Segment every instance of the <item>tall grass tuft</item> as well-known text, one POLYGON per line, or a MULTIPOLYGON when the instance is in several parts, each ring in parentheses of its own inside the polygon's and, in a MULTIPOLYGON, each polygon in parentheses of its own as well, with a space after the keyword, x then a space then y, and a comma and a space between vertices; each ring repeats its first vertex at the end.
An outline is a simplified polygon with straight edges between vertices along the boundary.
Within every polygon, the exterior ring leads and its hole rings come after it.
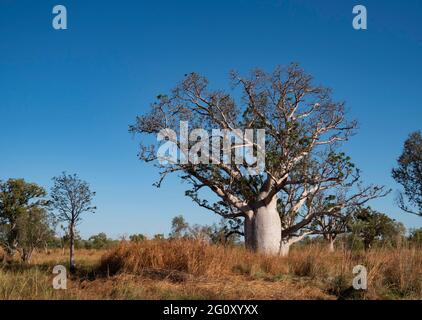
POLYGON ((101 260, 100 269, 110 275, 118 273, 132 273, 142 275, 161 272, 165 275, 171 273, 185 274, 187 276, 202 276, 215 278, 221 276, 229 275, 236 273, 251 275, 260 272, 274 274, 288 271, 287 266, 280 257, 269 257, 257 255, 240 248, 229 247, 210 245, 200 241, 179 240, 167 241, 158 241, 152 240, 138 243, 122 242, 121 245, 107 253, 101 260))

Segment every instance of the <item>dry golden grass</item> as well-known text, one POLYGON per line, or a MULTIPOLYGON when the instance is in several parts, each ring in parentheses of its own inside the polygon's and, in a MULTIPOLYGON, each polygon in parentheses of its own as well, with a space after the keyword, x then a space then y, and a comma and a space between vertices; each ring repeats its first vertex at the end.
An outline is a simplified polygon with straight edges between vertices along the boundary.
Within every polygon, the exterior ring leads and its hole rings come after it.
POLYGON ((145 241, 140 243, 122 242, 119 246, 108 251, 80 250, 76 253, 78 273, 69 277, 67 290, 57 291, 52 288, 52 269, 55 264, 67 264, 68 253, 58 250, 36 253, 31 266, 24 266, 17 262, 0 265, 0 299, 339 299, 422 299, 422 251, 418 249, 380 249, 367 252, 354 252, 339 250, 333 254, 318 246, 299 247, 293 250, 288 258, 264 256, 249 252, 241 248, 213 246, 198 242, 186 241, 145 241), (353 276, 352 269, 358 264, 366 267, 368 271, 368 290, 363 292, 351 289, 353 276))
MULTIPOLYGON (((35 265, 40 264, 49 264, 53 265, 61 264, 65 264, 69 258, 69 250, 53 249, 55 250, 41 251, 37 252, 33 257, 31 263, 35 265)), ((77 249, 77 259, 79 263, 88 264, 94 264, 98 263, 101 258, 107 251, 105 250, 97 250, 77 249)))
MULTIPOLYGON (((391 249, 378 249, 367 252, 340 250, 332 254, 323 247, 311 245, 293 250, 288 258, 264 256, 249 252, 241 248, 228 248, 208 245, 203 243, 179 240, 181 241, 149 241, 136 244, 122 242, 120 246, 107 253, 101 260, 100 269, 109 275, 122 274, 131 274, 154 279, 165 279, 175 282, 217 281, 226 283, 231 281, 242 280, 252 285, 256 285, 256 281, 272 285, 277 292, 280 283, 296 286, 294 295, 285 291, 283 295, 262 293, 259 297, 272 298, 286 297, 307 299, 316 297, 325 298, 334 297, 338 298, 381 299, 395 298, 414 299, 422 299, 422 250, 413 248, 391 249), (352 289, 353 269, 356 265, 364 265, 368 271, 368 291, 358 292, 352 289), (305 294, 306 290, 299 290, 300 284, 309 290, 312 294, 305 294), (321 293, 314 293, 317 288, 321 293)), ((249 297, 256 298, 252 293, 249 297)), ((262 291, 267 291, 271 288, 266 288, 262 291)), ((258 287, 253 289, 260 291, 258 287)))
POLYGON ((122 242, 118 247, 112 250, 103 257, 101 263, 101 269, 109 274, 115 274, 118 272, 122 272, 141 275, 148 275, 152 273, 159 273, 170 276, 176 275, 199 278, 197 277, 217 278, 239 273, 252 275, 258 272, 263 272, 272 274, 287 273, 286 266, 279 257, 264 256, 252 253, 244 249, 211 245, 201 242, 197 242, 186 240, 175 240, 173 241, 146 241, 139 243, 122 242))

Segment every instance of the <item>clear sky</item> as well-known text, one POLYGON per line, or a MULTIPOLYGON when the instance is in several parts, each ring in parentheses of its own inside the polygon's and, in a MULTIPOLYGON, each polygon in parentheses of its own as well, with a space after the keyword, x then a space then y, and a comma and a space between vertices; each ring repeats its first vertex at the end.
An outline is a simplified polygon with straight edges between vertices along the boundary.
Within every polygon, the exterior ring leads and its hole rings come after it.
MULTIPOLYGON (((345 148, 363 172, 365 182, 383 184, 392 189, 398 189, 390 174, 409 132, 422 128, 422 79, 422 1, 418 0, 340 0, 330 0, 198 1, 60 0, 0 0, 0 179, 21 177, 49 188, 52 177, 64 171, 77 173, 91 184, 97 195, 98 213, 87 217, 79 228, 85 237, 103 231, 113 237, 135 233, 167 233, 172 216, 183 214, 191 223, 209 223, 216 220, 212 213, 199 208, 184 196, 185 186, 175 177, 167 181, 160 190, 151 186, 158 176, 156 169, 137 160, 137 142, 128 132, 128 125, 133 123, 136 115, 144 113, 157 94, 166 92, 188 72, 196 71, 209 77, 212 87, 227 88, 229 70, 235 69, 244 73, 257 66, 271 71, 276 65, 296 61, 320 83, 333 88, 336 98, 346 101, 352 117, 361 123, 358 133, 345 148), (368 31, 357 31, 352 28, 352 7, 359 3, 368 8, 368 31), (58 4, 66 5, 68 12, 68 30, 57 31, 52 28, 52 7, 58 4)), ((401 213, 394 203, 393 195, 373 202, 372 206, 405 223, 407 227, 422 227, 422 218, 401 213)))

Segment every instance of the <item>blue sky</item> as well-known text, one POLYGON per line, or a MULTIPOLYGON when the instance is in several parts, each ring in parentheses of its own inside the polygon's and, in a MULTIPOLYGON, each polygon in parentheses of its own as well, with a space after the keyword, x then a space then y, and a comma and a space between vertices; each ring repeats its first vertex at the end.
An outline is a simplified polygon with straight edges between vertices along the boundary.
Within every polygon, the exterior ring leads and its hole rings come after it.
MULTIPOLYGON (((195 71, 207 75, 213 87, 227 88, 228 71, 235 69, 244 73, 257 66, 270 71, 275 65, 297 61, 315 77, 317 82, 333 88, 336 98, 346 101, 352 117, 360 122, 359 130, 345 148, 362 170, 366 182, 381 184, 394 189, 398 187, 389 175, 401 151, 403 142, 410 132, 422 128, 422 103, 420 98, 422 66, 422 2, 418 0, 393 1, 389 0, 336 1, 332 0, 226 1, 99 1, 95 0, 67 1, 0 0, 0 180, 18 176, 50 188, 52 177, 63 171, 75 172, 88 181, 97 193, 98 213, 86 217, 80 228, 82 235, 86 236, 103 231, 114 237, 135 233, 167 233, 172 216, 183 214, 191 223, 210 223, 216 219, 213 214, 197 207, 184 194, 185 186, 174 176, 159 190, 151 186, 158 176, 156 169, 137 160, 137 142, 126 130, 138 114, 145 112, 157 94, 166 92, 188 72, 195 71), (368 8, 368 31, 357 31, 352 28, 352 7, 359 3, 368 8), (68 11, 68 30, 58 31, 51 27, 53 5, 64 4, 68 11)), ((400 212, 394 203, 393 195, 373 202, 372 206, 403 222, 409 227, 422 227, 422 219, 400 212)))

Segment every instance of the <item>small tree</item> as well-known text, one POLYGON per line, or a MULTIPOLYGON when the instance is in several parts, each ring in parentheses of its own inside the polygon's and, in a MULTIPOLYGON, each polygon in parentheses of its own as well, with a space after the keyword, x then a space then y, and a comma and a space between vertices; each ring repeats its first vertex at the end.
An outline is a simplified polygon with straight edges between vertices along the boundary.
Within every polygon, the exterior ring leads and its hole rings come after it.
POLYGON ((18 220, 18 244, 19 242, 18 250, 23 262, 30 263, 33 253, 36 249, 45 247, 48 242, 49 241, 54 238, 54 221, 45 208, 35 207, 30 209, 27 213, 20 216, 18 220))
POLYGON ((46 192, 43 188, 33 183, 28 183, 21 179, 10 179, 5 182, 0 182, 0 244, 6 251, 8 255, 13 257, 16 252, 20 252, 22 260, 26 261, 30 260, 33 250, 44 240, 46 235, 52 232, 47 221, 47 215, 45 209, 49 202, 44 199, 46 192))
POLYGON ((51 191, 52 206, 56 210, 58 219, 68 223, 68 227, 70 247, 70 256, 69 260, 70 264, 70 271, 74 271, 75 267, 74 255, 75 243, 75 231, 76 227, 81 221, 82 217, 81 215, 88 212, 95 213, 96 207, 91 205, 94 195, 95 197, 95 192, 91 191, 88 183, 80 179, 76 174, 70 175, 62 172, 62 175, 53 178, 54 184, 51 191))
POLYGON ((244 235, 242 231, 243 225, 241 219, 226 219, 222 218, 219 222, 211 225, 202 225, 198 224, 190 225, 185 221, 184 216, 180 215, 172 218, 172 224, 171 231, 169 235, 169 239, 178 239, 182 238, 187 239, 204 241, 215 244, 232 245, 238 242, 240 237, 244 235))
POLYGON ((420 229, 414 229, 410 230, 410 234, 408 239, 411 244, 420 247, 422 246, 422 228, 418 228, 420 229))
POLYGON ((187 236, 189 232, 189 224, 187 223, 182 215, 180 215, 173 218, 171 224, 171 231, 169 235, 170 240, 171 239, 177 239, 182 238, 187 236))
POLYGON ((335 249, 334 244, 338 237, 340 235, 348 231, 348 226, 353 217, 353 214, 356 210, 356 208, 361 206, 370 200, 372 197, 364 197, 362 198, 355 193, 353 199, 346 200, 348 191, 346 186, 342 188, 338 188, 335 193, 328 194, 324 193, 320 193, 316 195, 309 205, 314 210, 320 212, 321 214, 317 215, 310 227, 311 233, 321 235, 328 244, 328 250, 333 253, 335 249))
POLYGON ((240 237, 245 235, 242 231, 243 225, 242 221, 239 219, 233 219, 227 220, 222 218, 219 223, 215 223, 209 227, 209 236, 213 244, 221 244, 227 246, 234 245, 240 242, 240 237))
POLYGON ((406 212, 422 216, 422 136, 420 131, 411 134, 404 144, 404 150, 398 160, 398 167, 392 170, 392 177, 403 187, 404 191, 399 193, 398 202, 400 208, 406 212))
POLYGON ((147 238, 145 235, 141 234, 134 234, 129 236, 129 240, 132 242, 136 242, 137 243, 142 242, 148 239, 147 238))
POLYGON ((160 241, 166 240, 165 239, 165 238, 164 234, 156 234, 153 236, 153 240, 160 241))
POLYGON ((388 241, 400 235, 403 231, 403 225, 390 218, 385 214, 375 211, 369 207, 367 208, 361 208, 356 211, 349 226, 351 232, 359 237, 363 242, 365 250, 369 250, 376 240, 388 241))
POLYGON ((102 232, 96 235, 91 236, 88 240, 92 245, 92 248, 95 249, 104 249, 108 247, 112 244, 112 240, 108 238, 106 234, 102 232))
POLYGON ((324 239, 327 243, 329 252, 334 252, 335 250, 334 244, 340 234, 346 233, 349 220, 349 216, 344 216, 339 212, 335 213, 337 214, 325 215, 319 216, 315 221, 313 226, 316 230, 312 234, 321 234, 324 239))

